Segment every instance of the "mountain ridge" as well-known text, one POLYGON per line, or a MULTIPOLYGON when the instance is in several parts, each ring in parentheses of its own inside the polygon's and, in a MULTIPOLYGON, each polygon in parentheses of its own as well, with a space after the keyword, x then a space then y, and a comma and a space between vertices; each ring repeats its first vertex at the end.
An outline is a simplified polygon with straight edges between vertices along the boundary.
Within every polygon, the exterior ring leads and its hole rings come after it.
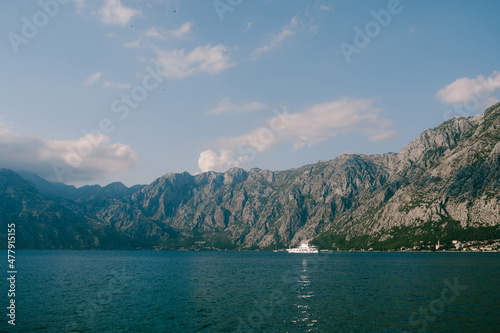
MULTIPOLYGON (((247 249, 294 245, 303 240, 311 240, 326 248, 395 246, 425 239, 448 237, 461 234, 465 231, 476 232, 480 228, 489 234, 497 234, 500 221, 500 103, 489 108, 482 114, 472 117, 456 117, 423 132, 397 153, 366 155, 355 154, 339 156, 329 161, 322 161, 293 169, 278 171, 233 168, 224 172, 210 172, 194 175, 187 173, 167 173, 150 184, 127 187, 120 183, 71 189, 64 195, 55 195, 41 185, 48 185, 38 180, 38 192, 27 191, 26 195, 45 200, 51 200, 86 221, 89 234, 96 230, 95 239, 105 238, 108 245, 119 244, 124 247, 163 248, 196 248, 202 241, 214 248, 247 249)), ((87 247, 100 248, 102 243, 94 239, 87 247)), ((16 178, 17 185, 26 188, 31 183, 23 184, 16 178)), ((0 190, 0 197, 7 195, 0 190)), ((7 209, 2 205, 0 212, 7 209)))

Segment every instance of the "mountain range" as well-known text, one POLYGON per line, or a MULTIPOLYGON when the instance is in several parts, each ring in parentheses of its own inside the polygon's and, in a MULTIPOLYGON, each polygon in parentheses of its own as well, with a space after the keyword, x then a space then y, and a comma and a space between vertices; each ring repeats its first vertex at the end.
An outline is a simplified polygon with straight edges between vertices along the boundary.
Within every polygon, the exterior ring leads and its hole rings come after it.
POLYGON ((0 169, 0 218, 1 224, 0 245, 6 249, 7 224, 16 223, 16 248, 31 249, 266 249, 284 248, 308 240, 323 248, 333 249, 368 248, 388 249, 420 243, 445 242, 455 239, 500 238, 500 103, 473 117, 456 117, 425 131, 399 152, 373 155, 345 154, 328 161, 322 161, 295 169, 276 171, 234 168, 222 173, 210 172, 194 175, 187 173, 168 173, 150 184, 127 187, 122 183, 77 187, 48 181, 32 173, 0 169))

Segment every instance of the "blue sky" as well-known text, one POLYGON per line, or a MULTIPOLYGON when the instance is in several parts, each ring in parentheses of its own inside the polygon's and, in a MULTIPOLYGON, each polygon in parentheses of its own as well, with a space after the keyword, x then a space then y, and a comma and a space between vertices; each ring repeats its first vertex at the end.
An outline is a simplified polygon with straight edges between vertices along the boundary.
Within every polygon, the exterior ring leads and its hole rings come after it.
POLYGON ((0 101, 0 167, 36 172, 46 179, 78 185, 121 181, 128 185, 150 182, 166 173, 187 171, 192 174, 210 170, 221 171, 234 167, 282 170, 333 158, 344 153, 370 154, 399 151, 426 128, 434 127, 450 117, 476 115, 498 100, 500 89, 499 1, 482 1, 480 5, 469 1, 291 1, 208 0, 204 1, 42 0, 38 1, 10 1, 3 4, 0 13, 1 50, 0 63, 2 97, 0 101))

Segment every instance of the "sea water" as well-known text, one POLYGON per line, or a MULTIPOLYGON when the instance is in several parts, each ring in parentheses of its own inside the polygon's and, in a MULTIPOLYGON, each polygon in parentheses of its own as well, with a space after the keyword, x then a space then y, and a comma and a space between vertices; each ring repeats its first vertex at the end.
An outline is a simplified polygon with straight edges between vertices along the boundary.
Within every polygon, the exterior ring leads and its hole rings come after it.
POLYGON ((197 252, 112 251, 18 251, 17 255, 16 296, 16 326, 8 324, 7 280, 3 279, 4 301, 1 330, 8 332, 423 332, 498 332, 500 325, 500 253, 395 253, 379 252, 353 253, 291 254, 280 252, 197 252))

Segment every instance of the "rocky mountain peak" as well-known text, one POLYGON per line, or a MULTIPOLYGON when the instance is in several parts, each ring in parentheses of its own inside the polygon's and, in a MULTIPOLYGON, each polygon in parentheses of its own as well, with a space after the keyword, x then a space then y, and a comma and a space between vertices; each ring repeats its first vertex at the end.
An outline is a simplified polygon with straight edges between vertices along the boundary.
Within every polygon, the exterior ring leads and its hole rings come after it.
POLYGON ((23 221, 28 248, 43 248, 49 245, 65 248, 74 243, 83 248, 96 248, 108 246, 123 247, 133 246, 171 248, 195 248, 202 243, 217 248, 259 248, 298 244, 301 240, 320 239, 324 247, 388 244, 462 235, 485 232, 497 235, 500 222, 500 104, 496 104, 478 116, 453 118, 434 128, 426 130, 399 152, 373 155, 345 154, 328 161, 323 161, 290 170, 278 171, 234 168, 222 173, 218 172, 166 174, 148 185, 128 188, 121 183, 113 183, 103 188, 97 185, 78 188, 60 188, 34 177, 32 184, 10 170, 0 169, 0 222, 23 221), (63 197, 51 196, 48 190, 64 193, 63 197), (57 241, 49 237, 60 237, 65 241, 57 241))

